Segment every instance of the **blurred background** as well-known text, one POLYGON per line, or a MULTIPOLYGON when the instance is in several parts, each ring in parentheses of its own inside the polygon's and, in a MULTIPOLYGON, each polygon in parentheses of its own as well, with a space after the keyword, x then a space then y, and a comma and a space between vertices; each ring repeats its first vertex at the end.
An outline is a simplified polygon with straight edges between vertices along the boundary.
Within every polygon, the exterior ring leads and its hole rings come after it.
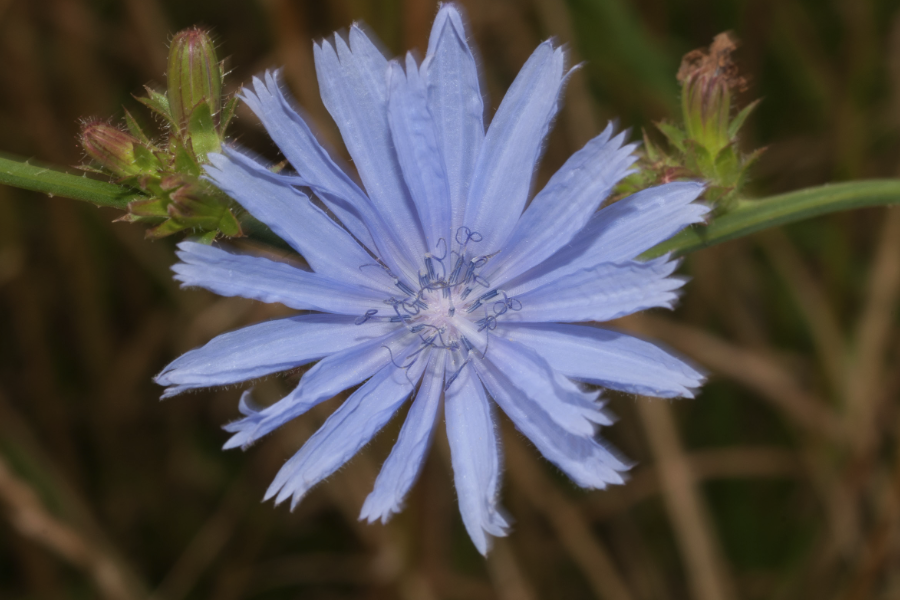
MULTIPOLYGON (((693 278, 678 309, 626 318, 616 325, 661 340, 710 371, 710 381, 695 400, 664 401, 611 394, 611 406, 621 420, 603 434, 637 465, 627 486, 586 493, 569 482, 504 421, 505 475, 503 501, 517 523, 485 561, 471 545, 459 518, 445 440, 440 433, 405 511, 386 526, 360 524, 356 516, 400 427, 396 421, 346 467, 314 490, 294 513, 259 501, 278 468, 337 405, 332 400, 246 451, 220 451, 228 435, 219 426, 237 417, 238 389, 210 390, 162 402, 151 377, 173 358, 223 332, 286 313, 281 307, 178 289, 170 275, 175 238, 146 242, 140 226, 112 222, 119 212, 0 186, 0 599, 469 599, 740 600, 900 598, 900 335, 900 209, 872 209, 834 215, 724 244, 688 257, 683 270, 693 278)), ((464 0, 493 110, 535 45, 552 35, 569 47, 572 60, 585 65, 572 79, 540 170, 539 185, 612 117, 637 130, 678 114, 677 70, 682 55, 729 29, 744 43, 735 58, 751 85, 738 104, 764 98, 741 139, 745 148, 768 147, 753 173, 750 191, 758 197, 838 180, 897 176, 900 168, 900 0, 464 0)), ((163 90, 167 42, 176 31, 197 24, 211 28, 229 68, 232 91, 266 68, 283 66, 286 82, 328 141, 340 149, 340 139, 318 98, 310 43, 361 19, 393 54, 424 49, 437 2, 421 0, 0 0, 0 151, 66 166, 83 161, 76 136, 81 117, 121 118, 123 104, 151 129, 155 122, 133 98, 145 83, 163 90)), ((252 114, 242 107, 232 131, 235 141, 275 160, 279 157, 252 114)), ((276 399, 297 380, 297 373, 259 383, 261 398, 276 399)))

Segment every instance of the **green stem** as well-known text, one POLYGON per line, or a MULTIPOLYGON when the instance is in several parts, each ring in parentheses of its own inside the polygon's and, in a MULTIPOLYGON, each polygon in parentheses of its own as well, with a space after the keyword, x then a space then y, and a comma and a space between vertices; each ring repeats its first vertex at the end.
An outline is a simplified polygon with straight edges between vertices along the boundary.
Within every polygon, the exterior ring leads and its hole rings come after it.
POLYGON ((139 196, 135 191, 127 187, 62 172, 53 168, 30 164, 24 161, 14 160, 0 156, 0 184, 21 188, 47 194, 51 196, 59 196, 91 202, 97 205, 125 209, 130 201, 139 196))
POLYGON ((838 211, 875 206, 900 204, 900 179, 866 180, 820 186, 757 200, 743 200, 731 211, 714 219, 709 225, 699 225, 684 230, 677 235, 647 251, 641 258, 651 258, 670 252, 676 255, 683 255, 762 230, 838 211))

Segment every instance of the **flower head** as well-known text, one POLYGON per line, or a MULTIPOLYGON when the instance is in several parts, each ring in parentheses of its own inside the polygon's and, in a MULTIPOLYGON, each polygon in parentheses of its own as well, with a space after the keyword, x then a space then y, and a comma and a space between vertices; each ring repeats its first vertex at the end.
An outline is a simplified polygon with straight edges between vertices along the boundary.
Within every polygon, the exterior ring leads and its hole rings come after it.
POLYGON ((703 217, 708 208, 693 202, 703 189, 697 183, 673 183, 643 191, 599 210, 600 204, 636 160, 624 135, 609 127, 570 158, 526 208, 536 164, 567 78, 563 51, 547 42, 537 48, 507 93, 486 132, 478 73, 459 10, 446 3, 436 16, 425 61, 387 61, 359 27, 315 46, 316 69, 324 103, 339 127, 362 183, 362 188, 319 144, 306 122, 281 91, 275 74, 255 81, 244 97, 297 173, 275 173, 234 149, 211 155, 207 176, 303 256, 312 270, 190 242, 181 243, 175 272, 183 285, 203 287, 225 296, 243 296, 311 312, 226 333, 175 360, 157 378, 167 397, 189 389, 240 382, 314 362, 291 393, 271 406, 255 408, 247 391, 239 403, 243 418, 226 426, 233 435, 224 447, 244 447, 343 390, 359 386, 279 472, 265 496, 296 505, 313 486, 330 475, 372 439, 412 394, 414 398, 397 441, 362 509, 361 518, 386 520, 400 508, 421 467, 443 407, 461 513, 472 541, 485 554, 492 535, 503 535, 508 524, 498 503, 501 463, 494 413, 498 406, 543 455, 582 487, 599 488, 619 482, 629 466, 598 441, 596 429, 612 422, 594 386, 664 397, 690 396, 703 379, 697 371, 649 342, 581 323, 613 319, 648 307, 671 307, 683 280, 671 276, 677 264, 665 257, 640 263, 634 257, 703 217), (314 194, 339 222, 310 201, 314 194))

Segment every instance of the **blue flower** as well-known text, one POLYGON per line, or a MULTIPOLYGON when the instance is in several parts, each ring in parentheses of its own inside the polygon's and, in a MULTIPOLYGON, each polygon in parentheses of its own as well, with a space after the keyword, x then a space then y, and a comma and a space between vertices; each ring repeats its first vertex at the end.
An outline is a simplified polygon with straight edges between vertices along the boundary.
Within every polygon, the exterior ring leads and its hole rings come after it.
POLYGON ((615 184, 632 170, 634 146, 609 127, 569 159, 527 206, 535 170, 568 75, 563 50, 546 41, 537 48, 516 78, 487 129, 477 67, 458 8, 446 3, 436 15, 425 60, 388 61, 358 27, 315 46, 315 63, 323 101, 340 130, 363 187, 330 157, 269 72, 242 95, 297 173, 277 174, 232 148, 211 157, 208 177, 303 256, 311 270, 190 242, 181 243, 175 273, 184 286, 204 287, 218 294, 280 303, 306 313, 224 334, 172 362, 157 378, 168 397, 189 389, 238 383, 315 362, 290 394, 268 407, 255 408, 247 391, 239 402, 243 418, 226 426, 233 435, 224 448, 244 447, 349 387, 359 386, 279 472, 265 496, 296 505, 314 485, 331 475, 372 439, 411 395, 415 395, 397 441, 362 509, 361 518, 384 521, 399 511, 422 466, 443 406, 461 515, 477 550, 487 553, 491 535, 502 536, 509 525, 498 503, 502 467, 494 408, 499 407, 544 456, 583 488, 599 488, 621 482, 628 465, 598 441, 596 429, 612 423, 594 386, 662 397, 690 396, 703 379, 696 370, 651 343, 584 323, 609 320, 652 307, 671 307, 684 280, 671 276, 678 264, 667 257, 641 262, 635 257, 706 215, 707 207, 694 202, 703 189, 699 183, 671 183, 643 191, 597 210, 615 184), (310 200, 314 195, 334 218, 310 200))

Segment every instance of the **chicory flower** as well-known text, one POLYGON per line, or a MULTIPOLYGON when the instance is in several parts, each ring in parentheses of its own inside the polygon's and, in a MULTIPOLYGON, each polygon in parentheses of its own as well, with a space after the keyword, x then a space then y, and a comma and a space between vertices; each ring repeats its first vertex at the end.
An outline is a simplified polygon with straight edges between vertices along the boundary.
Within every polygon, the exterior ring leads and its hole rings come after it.
POLYGON ((361 518, 384 521, 400 509, 420 470, 443 409, 462 519, 479 552, 487 553, 491 535, 502 536, 509 525, 499 504, 501 462, 495 412, 498 406, 543 455, 581 486, 593 489, 620 482, 629 466, 597 439, 597 428, 611 423, 595 386, 660 397, 691 396, 703 378, 695 369, 651 343, 584 323, 610 320, 650 307, 671 307, 684 280, 672 276, 678 263, 666 257, 641 262, 635 257, 703 217, 708 208, 695 202, 703 187, 693 182, 671 183, 642 191, 600 209, 614 185, 631 171, 634 147, 610 126, 570 158, 528 205, 535 170, 568 75, 563 50, 545 41, 523 67, 485 132, 483 98, 476 64, 459 10, 445 3, 435 19, 425 60, 388 61, 359 27, 315 46, 315 64, 324 103, 340 130, 363 187, 326 152, 270 72, 242 94, 296 172, 278 174, 233 148, 211 155, 207 177, 305 257, 311 270, 192 242, 181 243, 175 273, 184 286, 204 287, 218 294, 280 303, 306 313, 224 334, 172 362, 157 378, 167 397, 195 388, 238 383, 317 361, 288 396, 265 408, 255 407, 246 391, 239 405, 244 418, 225 426, 233 435, 224 447, 244 447, 344 390, 359 386, 279 472, 265 496, 296 505, 315 484, 332 474, 373 438, 411 396, 415 396, 395 445, 362 509, 361 518), (332 215, 310 200, 316 197, 332 215))

